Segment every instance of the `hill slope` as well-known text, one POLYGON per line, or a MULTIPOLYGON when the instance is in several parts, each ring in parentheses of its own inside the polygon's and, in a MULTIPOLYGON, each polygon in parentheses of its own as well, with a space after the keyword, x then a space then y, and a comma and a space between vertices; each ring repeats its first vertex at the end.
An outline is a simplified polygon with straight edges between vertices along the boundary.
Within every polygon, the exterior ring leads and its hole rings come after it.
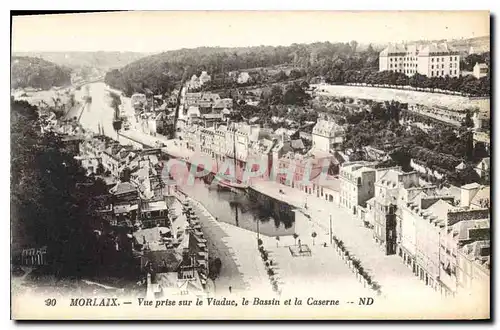
POLYGON ((194 74, 198 74, 202 71, 206 71, 213 76, 227 73, 232 71, 256 68, 267 68, 280 65, 288 65, 298 68, 308 68, 312 74, 321 74, 321 68, 343 67, 350 67, 360 69, 366 66, 378 66, 377 52, 371 47, 362 52, 356 52, 356 44, 350 43, 341 43, 319 42, 310 44, 293 44, 289 46, 264 46, 231 48, 213 47, 201 47, 193 49, 182 49, 149 56, 134 62, 119 70, 113 70, 106 74, 106 83, 129 94, 133 92, 149 89, 156 93, 163 93, 167 91, 185 75, 189 78, 194 74))
POLYGON ((108 52, 101 51, 97 52, 14 52, 13 56, 22 56, 37 57, 54 63, 58 65, 65 66, 72 68, 91 67, 104 70, 109 70, 122 67, 145 56, 152 55, 148 53, 124 52, 108 52))
POLYGON ((17 57, 13 56, 11 64, 11 89, 30 87, 45 89, 49 89, 55 86, 63 86, 71 83, 71 69, 59 66, 51 62, 39 58, 31 57, 17 57))

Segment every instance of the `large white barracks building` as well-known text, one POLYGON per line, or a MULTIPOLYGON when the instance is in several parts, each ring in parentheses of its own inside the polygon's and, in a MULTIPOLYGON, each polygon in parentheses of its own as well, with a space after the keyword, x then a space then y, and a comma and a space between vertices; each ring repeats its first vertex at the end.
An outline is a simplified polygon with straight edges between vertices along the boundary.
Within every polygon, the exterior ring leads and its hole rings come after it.
POLYGON ((390 71, 403 73, 409 76, 417 73, 431 77, 446 77, 444 76, 457 77, 460 75, 460 57, 459 52, 449 47, 447 43, 438 44, 434 43, 425 45, 411 45, 391 44, 380 53, 379 60, 379 71, 390 71))

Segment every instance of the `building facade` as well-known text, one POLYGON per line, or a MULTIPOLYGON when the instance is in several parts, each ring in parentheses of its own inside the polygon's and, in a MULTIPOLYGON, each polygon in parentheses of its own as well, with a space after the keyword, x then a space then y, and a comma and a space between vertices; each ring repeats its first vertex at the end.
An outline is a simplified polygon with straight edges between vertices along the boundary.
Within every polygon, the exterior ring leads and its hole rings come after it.
POLYGON ((473 68, 473 76, 479 79, 483 77, 485 77, 489 74, 489 70, 488 66, 484 63, 476 63, 474 67, 473 68))
POLYGON ((446 43, 439 44, 434 43, 426 45, 411 45, 391 44, 380 53, 379 58, 379 71, 389 71, 402 73, 411 76, 417 73, 430 77, 458 77, 460 74, 460 56, 459 52, 453 49, 446 43))
POLYGON ((339 177, 340 179, 340 192, 341 190, 340 203, 341 206, 348 209, 353 214, 357 214, 359 206, 365 207, 368 200, 374 197, 374 185, 376 178, 376 171, 372 163, 360 161, 361 162, 354 162, 344 163, 340 169, 339 177))
POLYGON ((332 121, 322 120, 324 119, 319 119, 314 127, 312 132, 312 136, 313 148, 322 151, 329 153, 340 149, 343 143, 345 136, 345 130, 339 125, 332 121))

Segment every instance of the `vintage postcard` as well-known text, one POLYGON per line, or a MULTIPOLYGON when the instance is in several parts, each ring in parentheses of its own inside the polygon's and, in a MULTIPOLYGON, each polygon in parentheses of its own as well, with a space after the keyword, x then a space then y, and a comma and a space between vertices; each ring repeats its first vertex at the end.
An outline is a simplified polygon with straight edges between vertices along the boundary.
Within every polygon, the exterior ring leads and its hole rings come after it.
POLYGON ((41 319, 253 320, 258 319, 357 320, 490 319, 490 133, 490 14, 486 11, 368 11, 364 12, 328 11, 134 11, 12 16, 11 99, 11 317, 16 320, 41 319))

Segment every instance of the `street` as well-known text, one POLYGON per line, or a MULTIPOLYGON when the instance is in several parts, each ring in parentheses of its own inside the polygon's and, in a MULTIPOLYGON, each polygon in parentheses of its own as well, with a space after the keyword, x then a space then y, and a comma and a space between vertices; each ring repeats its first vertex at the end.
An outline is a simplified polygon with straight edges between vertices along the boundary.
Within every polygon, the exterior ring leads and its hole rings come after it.
MULTIPOLYGON (((345 209, 335 206, 328 202, 314 197, 296 189, 269 181, 259 181, 252 187, 260 192, 291 204, 302 210, 307 197, 308 208, 306 213, 310 214, 310 219, 301 212, 296 212, 296 230, 303 242, 312 245, 311 232, 315 231, 318 235, 316 244, 329 243, 329 219, 332 215, 332 230, 334 235, 343 241, 347 249, 359 259, 362 265, 382 287, 382 291, 386 297, 402 299, 409 298, 424 299, 435 302, 441 299, 441 295, 430 288, 417 278, 398 256, 394 255, 386 256, 382 251, 380 247, 373 239, 371 230, 364 227, 360 220, 356 218, 345 209), (285 194, 279 193, 280 188, 285 194)), ((336 257, 332 250, 332 259, 336 257)))

